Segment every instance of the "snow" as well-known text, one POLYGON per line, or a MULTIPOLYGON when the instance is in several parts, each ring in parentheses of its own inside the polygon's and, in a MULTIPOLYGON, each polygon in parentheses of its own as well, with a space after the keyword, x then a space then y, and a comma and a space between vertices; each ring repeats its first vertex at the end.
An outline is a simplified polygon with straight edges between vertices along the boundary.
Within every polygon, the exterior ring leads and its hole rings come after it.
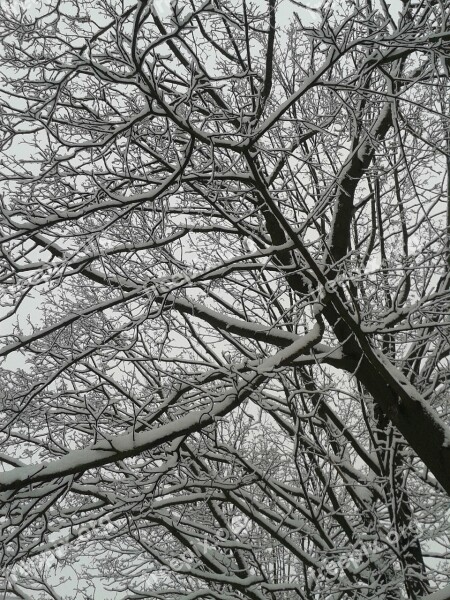
POLYGON ((316 323, 309 333, 302 337, 292 344, 264 361, 257 369, 257 373, 268 373, 281 366, 288 360, 294 358, 296 354, 304 353, 311 349, 314 345, 320 341, 322 336, 322 326, 318 323, 316 323))
POLYGON ((260 383, 262 374, 268 374, 286 361, 290 360, 300 353, 312 348, 322 338, 323 326, 317 322, 309 333, 299 338, 293 343, 263 361, 256 370, 256 374, 249 380, 243 379, 235 394, 231 395, 224 393, 222 400, 202 411, 194 411, 174 421, 148 431, 137 433, 133 431, 127 434, 115 436, 97 443, 87 448, 72 451, 58 460, 14 468, 0 475, 0 492, 18 488, 41 481, 48 481, 56 477, 63 477, 81 472, 139 454, 179 437, 181 442, 184 436, 199 430, 214 422, 214 419, 228 413, 239 401, 240 393, 245 391, 250 385, 260 383))
POLYGON ((450 586, 447 586, 441 590, 434 592, 433 593, 422 598, 421 600, 450 600, 450 586))

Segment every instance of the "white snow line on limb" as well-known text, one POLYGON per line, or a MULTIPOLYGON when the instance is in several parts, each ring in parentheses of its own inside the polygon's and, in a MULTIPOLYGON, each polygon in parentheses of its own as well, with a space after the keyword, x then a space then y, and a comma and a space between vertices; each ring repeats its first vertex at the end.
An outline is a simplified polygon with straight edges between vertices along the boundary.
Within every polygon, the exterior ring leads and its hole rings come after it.
POLYGON ((67 455, 49 463, 44 462, 33 465, 17 467, 0 475, 0 492, 21 488, 31 484, 63 477, 115 462, 122 459, 134 456, 168 442, 195 432, 214 422, 215 418, 226 415, 257 387, 263 382, 270 371, 287 363, 300 353, 314 346, 321 338, 323 330, 323 323, 317 323, 310 332, 292 344, 266 359, 259 367, 256 374, 248 380, 243 379, 236 392, 232 394, 226 393, 223 399, 206 410, 200 411, 196 410, 172 422, 144 432, 132 432, 101 441, 87 448, 70 451, 67 455))
POLYGON ((267 373, 283 365, 287 360, 291 360, 293 354, 305 353, 321 341, 323 333, 323 323, 319 321, 313 327, 310 332, 303 336, 286 348, 278 352, 264 361, 257 369, 257 373, 267 373))
POLYGON ((450 585, 444 588, 429 595, 422 597, 421 600, 450 600, 450 585))

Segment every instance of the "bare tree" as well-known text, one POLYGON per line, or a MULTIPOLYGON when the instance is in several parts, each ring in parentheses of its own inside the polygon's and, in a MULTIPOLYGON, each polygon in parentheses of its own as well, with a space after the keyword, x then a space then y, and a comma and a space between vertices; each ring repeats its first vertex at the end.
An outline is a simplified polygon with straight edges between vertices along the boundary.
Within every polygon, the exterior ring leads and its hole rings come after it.
POLYGON ((236 0, 174 0, 164 15, 152 2, 45 0, 33 14, 8 1, 1 4, 1 202, 2 368, 0 456, 1 548, 5 592, 20 598, 93 598, 92 579, 99 578, 121 597, 174 599, 421 598, 448 584, 450 463, 449 381, 450 235, 450 123, 449 119, 450 3, 446 0, 403 2, 396 8, 372 0, 310 6, 236 0), (73 563, 81 579, 62 590, 52 583, 52 571, 73 563))

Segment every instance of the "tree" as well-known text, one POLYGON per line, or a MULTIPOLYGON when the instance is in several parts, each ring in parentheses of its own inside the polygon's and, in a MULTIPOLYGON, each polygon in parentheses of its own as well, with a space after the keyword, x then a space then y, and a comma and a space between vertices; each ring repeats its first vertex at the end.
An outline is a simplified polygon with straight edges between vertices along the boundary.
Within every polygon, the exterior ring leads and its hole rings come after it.
POLYGON ((152 2, 96 1, 45 0, 33 14, 11 3, 1 6, 1 273, 3 321, 0 482, 2 559, 5 591, 19 598, 93 597, 91 578, 100 578, 126 598, 273 598, 422 598, 449 581, 448 498, 450 491, 449 356, 450 258, 450 123, 449 118, 450 4, 446 0, 403 2, 397 9, 382 2, 352 0, 319 6, 238 0, 174 0, 164 15, 152 2), (83 573, 79 585, 56 590, 51 571, 70 564, 83 573), (28 325, 22 317, 33 309, 28 325))

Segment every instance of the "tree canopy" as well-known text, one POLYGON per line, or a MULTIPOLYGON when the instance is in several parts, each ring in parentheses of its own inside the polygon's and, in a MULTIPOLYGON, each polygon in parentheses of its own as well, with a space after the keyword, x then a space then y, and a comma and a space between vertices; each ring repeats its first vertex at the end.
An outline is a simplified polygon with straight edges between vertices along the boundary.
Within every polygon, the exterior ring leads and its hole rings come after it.
POLYGON ((33 8, 5 0, 0 7, 0 253, 1 317, 0 549, 4 593, 21 599, 103 598, 98 582, 111 598, 292 600, 425 598, 449 584, 450 405, 450 95, 450 3, 446 0, 387 2, 353 0, 304 4, 296 0, 174 0, 168 5, 147 0, 43 0, 33 8))

